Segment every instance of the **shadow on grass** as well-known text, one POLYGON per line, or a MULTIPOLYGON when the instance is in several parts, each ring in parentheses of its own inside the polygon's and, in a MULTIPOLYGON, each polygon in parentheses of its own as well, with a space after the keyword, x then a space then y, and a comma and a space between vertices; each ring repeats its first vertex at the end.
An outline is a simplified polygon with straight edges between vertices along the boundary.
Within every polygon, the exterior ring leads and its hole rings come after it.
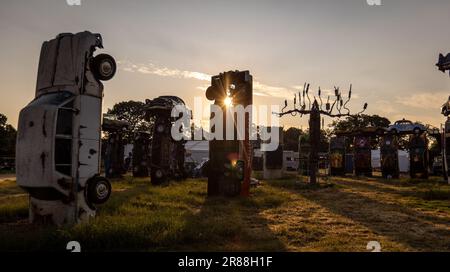
POLYGON ((261 195, 249 198, 238 198, 208 197, 198 212, 186 216, 186 224, 182 234, 182 244, 176 249, 191 251, 203 250, 214 251, 286 251, 285 246, 268 227, 268 221, 259 215, 263 210, 279 206, 283 203, 283 199, 273 195, 261 195))
MULTIPOLYGON (((325 208, 333 213, 350 219, 370 229, 378 235, 386 236, 393 240, 409 246, 414 250, 421 251, 446 251, 450 250, 450 230, 439 226, 439 224, 449 224, 446 220, 439 218, 428 216, 402 205, 390 202, 386 203, 369 198, 356 193, 348 192, 343 191, 338 185, 334 187, 322 190, 310 190, 286 188, 286 189, 299 194, 303 197, 325 208)), ((376 191, 380 188, 370 188, 376 191)))
POLYGON ((431 209, 431 210, 442 209, 450 212, 450 207, 448 201, 450 198, 450 186, 434 182, 427 182, 429 183, 422 182, 414 187, 412 185, 407 187, 389 183, 385 181, 371 180, 369 182, 362 180, 350 180, 347 179, 339 181, 340 186, 348 186, 352 188, 359 188, 365 190, 382 192, 396 196, 409 198, 412 205, 414 203, 417 207, 431 209))

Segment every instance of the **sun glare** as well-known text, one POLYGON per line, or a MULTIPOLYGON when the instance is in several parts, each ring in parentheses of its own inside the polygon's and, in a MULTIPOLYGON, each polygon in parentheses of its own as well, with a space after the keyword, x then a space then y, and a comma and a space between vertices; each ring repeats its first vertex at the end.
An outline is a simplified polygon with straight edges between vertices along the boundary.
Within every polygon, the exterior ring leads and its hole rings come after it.
POLYGON ((225 106, 228 107, 232 106, 232 104, 233 102, 231 97, 226 97, 224 101, 225 106))

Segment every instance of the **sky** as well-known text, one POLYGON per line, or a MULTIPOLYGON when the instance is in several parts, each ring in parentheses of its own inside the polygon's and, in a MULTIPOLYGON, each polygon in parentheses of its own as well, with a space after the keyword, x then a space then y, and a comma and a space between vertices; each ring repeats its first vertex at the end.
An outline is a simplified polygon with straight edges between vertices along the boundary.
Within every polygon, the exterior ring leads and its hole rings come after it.
MULTIPOLYGON (((450 78, 436 69, 438 54, 450 52, 450 0, 382 0, 382 6, 369 6, 366 0, 281 0, 277 1, 259 0, 220 1, 212 0, 127 0, 81 0, 81 6, 69 6, 66 0, 1 0, 0 5, 0 113, 7 115, 9 122, 17 128, 18 111, 34 98, 38 60, 42 42, 54 38, 58 33, 88 31, 102 34, 105 48, 99 51, 111 54, 118 62, 118 73, 112 80, 105 83, 104 111, 121 101, 150 99, 162 95, 178 95, 192 108, 195 96, 203 98, 211 75, 230 70, 249 70, 254 78, 254 106, 262 105, 283 104, 284 99, 292 100, 294 95, 307 81, 315 93, 320 86, 326 93, 338 85, 345 92, 353 84, 353 96, 351 107, 356 113, 366 101, 369 105, 367 113, 389 117, 392 122, 404 118, 438 126, 446 120, 440 113, 440 108, 450 94, 450 78)), ((282 117, 281 124, 287 127, 307 128, 308 118, 282 117)), ((333 121, 327 117, 325 123, 333 121)))

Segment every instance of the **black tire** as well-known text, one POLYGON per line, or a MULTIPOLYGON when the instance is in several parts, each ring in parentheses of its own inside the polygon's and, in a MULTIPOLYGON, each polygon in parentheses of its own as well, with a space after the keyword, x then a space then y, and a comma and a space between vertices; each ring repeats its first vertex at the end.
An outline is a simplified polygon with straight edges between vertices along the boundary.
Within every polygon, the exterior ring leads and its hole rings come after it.
POLYGON ((162 169, 152 169, 151 172, 151 183, 154 185, 160 185, 167 181, 167 176, 164 170, 162 169))
POLYGON ((100 54, 93 58, 92 63, 92 70, 94 74, 99 80, 106 81, 112 79, 116 73, 117 67, 116 63, 113 57, 107 54, 100 54))
POLYGON ((87 199, 90 204, 102 204, 106 202, 109 198, 111 194, 112 188, 110 183, 106 178, 102 177, 95 177, 89 181, 88 182, 86 188, 86 195, 87 199))

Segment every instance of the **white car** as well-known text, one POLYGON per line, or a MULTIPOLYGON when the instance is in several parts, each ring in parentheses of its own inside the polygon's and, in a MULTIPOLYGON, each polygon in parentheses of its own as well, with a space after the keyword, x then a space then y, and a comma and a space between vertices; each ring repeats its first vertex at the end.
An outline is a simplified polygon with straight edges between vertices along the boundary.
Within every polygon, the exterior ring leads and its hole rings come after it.
POLYGON ((109 80, 114 76, 116 69, 115 61, 111 56, 104 54, 93 56, 95 49, 103 47, 101 35, 85 32, 74 34, 64 33, 49 41, 43 43, 40 55, 35 99, 20 111, 16 150, 17 184, 30 194, 30 222, 52 222, 57 225, 74 224, 95 215, 95 205, 103 203, 110 197, 111 185, 104 177, 100 177, 101 131, 101 115, 103 91, 103 85, 99 80, 109 80))
POLYGON ((388 127, 388 131, 395 134, 406 134, 417 133, 421 133, 427 130, 427 128, 423 125, 418 123, 414 123, 408 120, 404 119, 397 121, 392 125, 388 127))

